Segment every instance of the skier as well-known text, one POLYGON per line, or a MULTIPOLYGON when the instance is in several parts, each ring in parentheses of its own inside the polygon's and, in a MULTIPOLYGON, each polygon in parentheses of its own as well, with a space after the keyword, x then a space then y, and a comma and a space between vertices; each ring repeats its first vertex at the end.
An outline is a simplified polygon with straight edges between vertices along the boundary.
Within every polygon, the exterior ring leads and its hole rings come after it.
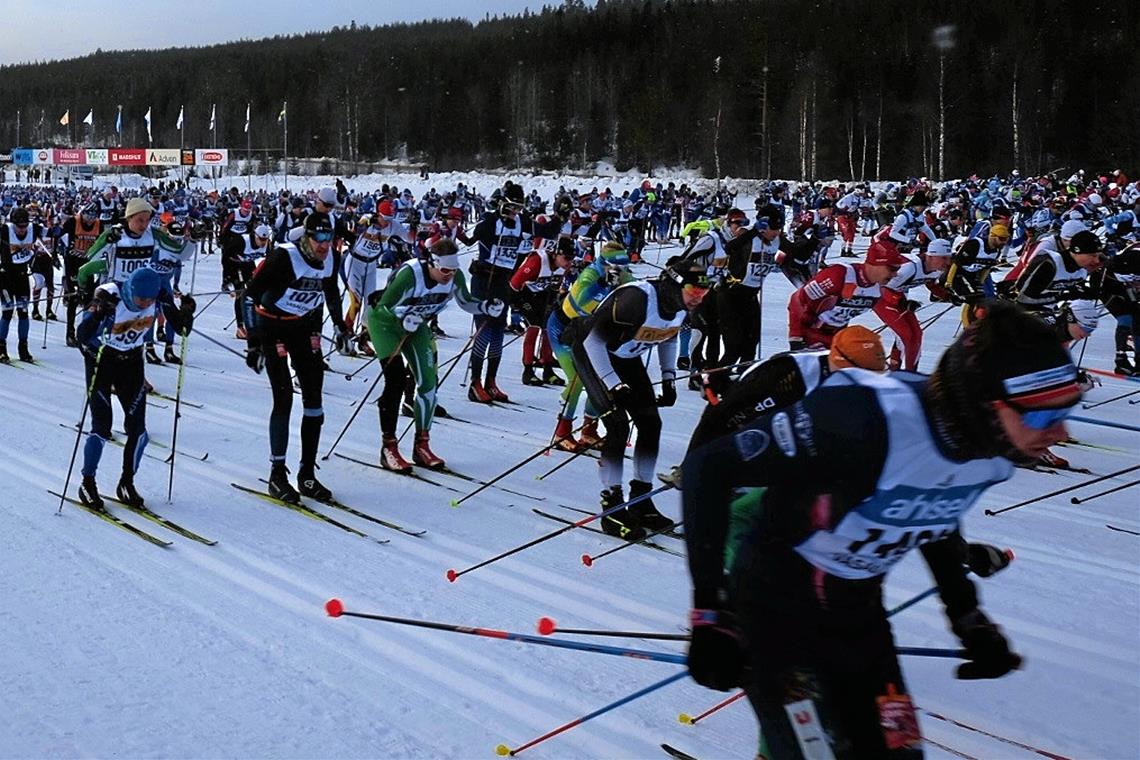
POLYGON ((272 496, 291 503, 299 503, 301 494, 323 501, 331 498, 331 492, 315 476, 316 456, 323 422, 322 393, 324 367, 320 339, 322 316, 326 302, 338 336, 347 333, 341 314, 336 272, 330 249, 335 231, 332 221, 326 213, 313 212, 306 218, 303 234, 296 243, 283 243, 276 246, 257 268, 244 294, 247 345, 246 364, 258 374, 265 369, 271 384, 273 403, 269 419, 271 463, 268 491, 272 496), (294 390, 289 368, 289 359, 296 374, 302 396, 301 455, 296 489, 290 484, 285 462, 289 438, 289 424, 294 390))
POLYGON ((64 248, 64 295, 66 306, 66 342, 69 347, 77 347, 75 336, 75 317, 77 309, 84 306, 79 300, 77 276, 80 268, 87 260, 87 253, 101 233, 103 224, 98 218, 98 208, 94 203, 83 207, 81 212, 70 217, 64 223, 60 242, 64 248))
MULTIPOLYGON (((675 390, 677 335, 689 312, 696 308, 712 286, 704 264, 685 260, 665 269, 659 279, 649 282, 634 282, 618 287, 597 307, 572 347, 574 362, 589 397, 597 409, 604 410, 607 433, 600 456, 601 508, 608 509, 625 502, 622 485, 624 455, 631 421, 639 430, 633 456, 634 470, 630 486, 630 498, 642 497, 651 491, 661 429, 658 407, 672 407, 677 399, 675 390), (660 397, 655 395, 641 356, 656 345, 662 384, 660 397)), ((635 542, 645 537, 647 530, 668 529, 674 522, 660 513, 649 498, 618 511, 601 520, 604 532, 635 542)))
POLYGON ((180 307, 175 306, 172 293, 156 270, 141 266, 121 282, 109 282, 97 288, 76 329, 76 338, 84 357, 91 425, 84 449, 79 499, 87 506, 96 509, 105 508, 95 480, 104 445, 111 437, 112 414, 111 393, 117 396, 124 414, 125 441, 122 473, 116 489, 117 499, 128 505, 142 507, 144 503, 133 481, 148 441, 145 418, 146 405, 142 350, 144 340, 156 317, 156 309, 161 308, 167 320, 185 334, 192 328, 195 303, 191 296, 183 296, 180 307))
POLYGON ((11 212, 8 222, 0 226, 0 363, 10 363, 10 358, 7 349, 7 339, 13 314, 17 315, 18 354, 20 361, 31 363, 34 359, 28 348, 28 338, 30 331, 28 308, 30 296, 29 281, 29 267, 38 251, 45 251, 45 230, 39 223, 32 223, 28 209, 18 206, 11 212))
POLYGON ((244 235, 227 235, 222 242, 222 252, 223 268, 228 267, 232 277, 231 283, 234 287, 234 308, 237 339, 247 339, 247 331, 244 315, 244 292, 250 281, 257 265, 268 253, 272 240, 272 230, 262 222, 244 235))
MULTIPOLYGON (((184 223, 167 213, 163 215, 164 219, 162 227, 154 232, 155 249, 149 266, 157 271, 162 279, 165 288, 177 293, 184 261, 194 256, 197 244, 189 240, 184 223)), ((173 349, 174 331, 172 326, 166 323, 163 314, 159 313, 156 321, 148 332, 144 356, 148 364, 159 364, 163 361, 173 364, 181 364, 181 359, 173 349), (163 341, 165 345, 164 357, 161 361, 155 352, 154 337, 156 328, 163 331, 163 341)))
POLYGON ((453 298, 464 311, 496 319, 506 307, 500 299, 480 301, 471 297, 459 266, 458 250, 453 240, 442 238, 431 245, 428 262, 415 259, 403 264, 393 276, 380 298, 367 314, 368 326, 376 356, 383 368, 385 387, 379 401, 379 414, 382 437, 380 463, 386 469, 401 472, 410 471, 412 466, 400 455, 396 434, 401 398, 409 370, 416 384, 417 394, 414 406, 416 432, 412 462, 433 469, 444 468, 445 462, 430 449, 430 431, 436 410, 437 364, 435 339, 426 321, 441 312, 453 298))
MULTIPOLYGON (((907 291, 922 284, 940 295, 946 293, 938 282, 951 264, 951 248, 949 240, 935 239, 923 252, 900 254, 906 260, 899 270, 883 287, 883 295, 873 308, 874 313, 902 340, 905 361, 904 368, 908 371, 916 371, 920 360, 923 333, 915 313, 920 306, 918 302, 907 297, 907 291)), ((892 369, 899 369, 897 343, 892 352, 892 369)))
POLYGON ((565 385, 565 381, 555 373, 551 342, 544 329, 557 295, 565 280, 567 271, 574 259, 574 243, 568 236, 549 241, 538 240, 541 247, 531 252, 511 277, 509 286, 513 292, 513 308, 522 314, 528 323, 524 337, 522 382, 526 385, 565 385), (536 362, 536 345, 541 337, 542 344, 538 359, 536 362), (543 375, 540 379, 535 373, 535 366, 543 367, 543 375))
POLYGON ((882 603, 881 585, 890 569, 912 548, 919 547, 936 580, 951 628, 963 645, 965 661, 955 671, 961 679, 998 678, 1022 666, 999 627, 985 615, 963 564, 958 520, 988 488, 1011 477, 1014 461, 1034 461, 1046 447, 1067 437, 1063 422, 1081 399, 1072 360, 1046 327, 1011 304, 994 303, 942 356, 932 377, 886 377, 858 370, 837 372, 803 400, 690 452, 682 468, 684 513, 694 604, 688 668, 697 682, 722 691, 743 684, 762 727, 760 756, 778 758, 817 757, 825 746, 836 757, 913 757, 921 755, 921 739, 882 603), (738 486, 767 486, 759 527, 744 538, 726 577, 724 562, 729 503, 738 486))

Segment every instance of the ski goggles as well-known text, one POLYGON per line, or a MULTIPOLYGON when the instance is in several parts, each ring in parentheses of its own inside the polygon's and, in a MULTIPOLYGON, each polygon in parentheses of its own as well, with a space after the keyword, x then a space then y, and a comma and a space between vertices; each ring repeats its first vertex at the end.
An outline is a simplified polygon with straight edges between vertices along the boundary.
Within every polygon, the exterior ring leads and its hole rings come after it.
POLYGON ((334 236, 334 232, 326 230, 319 230, 308 233, 308 236, 314 241, 320 243, 330 242, 334 236))
POLYGON ((1045 430, 1064 421, 1071 416, 1076 409, 1076 404, 1063 407, 1037 409, 1022 407, 1008 400, 1002 403, 1019 414, 1021 421, 1025 426, 1035 430, 1045 430))

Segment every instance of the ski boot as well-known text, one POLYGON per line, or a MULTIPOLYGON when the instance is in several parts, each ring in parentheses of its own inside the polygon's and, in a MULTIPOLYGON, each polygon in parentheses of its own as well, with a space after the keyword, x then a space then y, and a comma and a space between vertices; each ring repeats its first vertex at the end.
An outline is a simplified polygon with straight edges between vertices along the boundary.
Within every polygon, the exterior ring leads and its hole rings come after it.
POLYGON ((1116 351, 1114 372, 1121 375, 1128 376, 1137 376, 1138 372, 1137 367, 1130 361, 1126 351, 1116 351))
POLYGON ((147 344, 145 350, 145 359, 148 364, 162 364, 162 360, 158 356, 155 349, 154 344, 147 344))
POLYGON ((600 436, 598 432, 598 419, 586 416, 583 425, 578 443, 582 448, 599 448, 604 441, 604 437, 600 436))
POLYGON ((20 340, 17 347, 19 359, 23 362, 28 362, 30 363, 34 361, 34 357, 30 353, 28 346, 28 342, 25 340, 20 340))
POLYGON ((854 252, 853 248, 847 248, 845 247, 841 253, 841 258, 855 258, 856 256, 855 252, 854 252))
MULTIPOLYGON (((637 516, 637 523, 649 532, 662 532, 667 531, 675 525, 674 521, 660 513, 656 508, 651 498, 646 498, 641 501, 630 506, 626 509, 637 516)), ((653 490, 652 484, 633 479, 630 483, 630 500, 646 495, 653 490)))
POLYGON ((333 497, 332 492, 317 479, 315 475, 315 471, 312 465, 302 465, 299 471, 297 483, 300 494, 314 499, 318 501, 326 502, 331 501, 333 497))
POLYGON ((116 489, 116 496, 119 501, 128 506, 137 508, 141 508, 145 506, 144 500, 136 489, 133 482, 133 478, 124 475, 120 480, 116 489))
POLYGON ((32 314, 32 319, 36 321, 43 321, 43 317, 41 313, 37 304, 33 309, 32 314))
POLYGON ((401 404, 401 416, 410 418, 414 417, 414 411, 413 407, 411 403, 407 401, 403 401, 401 404))
POLYGON ((434 418, 445 419, 454 419, 447 410, 447 409, 440 404, 437 403, 434 413, 434 418))
POLYGON ((535 374, 533 365, 526 365, 524 368, 521 380, 524 385, 531 386, 543 386, 543 381, 535 374))
POLYGON ((382 442, 382 446, 380 450, 380 464, 383 469, 401 473, 411 472, 413 466, 403 458, 399 451, 397 438, 393 435, 384 435, 382 442))
POLYGON ((235 337, 240 340, 247 340, 247 331, 244 325, 238 325, 235 332, 235 337))
POLYGON ((491 395, 484 388, 482 384, 479 380, 472 380, 468 390, 468 397, 470 401, 483 404, 488 404, 493 400, 491 395))
POLYGON ((413 463, 426 467, 430 469, 443 469, 445 466, 445 462, 430 450, 430 435, 428 431, 417 431, 413 448, 413 463))
POLYGON ((105 511, 105 505, 103 500, 99 494, 97 485, 94 476, 83 476, 78 492, 80 502, 90 509, 101 511, 105 511))
POLYGON ((50 321, 58 321, 58 317, 50 306, 46 310, 46 319, 50 321))
POLYGON ((1045 452, 1038 460, 1036 465, 1056 469, 1069 469, 1071 465, 1067 459, 1059 456, 1047 448, 1045 452))
POLYGON ((172 344, 166 344, 163 360, 167 363, 177 365, 183 364, 180 358, 174 351, 172 344))
POLYGON ((375 357, 375 352, 371 344, 367 333, 362 332, 356 339, 356 344, 358 353, 363 356, 371 357, 375 357))
POLYGON ((282 464, 275 463, 271 469, 268 485, 268 495, 288 503, 295 504, 300 504, 300 495, 289 481, 287 468, 282 464))
POLYGON ((559 417, 554 434, 555 448, 572 453, 578 453, 586 448, 573 438, 572 420, 564 417, 559 417))
POLYGON ((66 334, 65 340, 67 347, 75 348, 79 345, 73 330, 69 330, 66 334))
POLYGON ((548 365, 544 367, 542 379, 542 382, 549 385, 560 387, 564 387, 566 383, 565 379, 556 374, 553 367, 548 365))
MULTIPOLYGON (((608 535, 631 541, 640 541, 646 537, 646 532, 637 522, 637 517, 628 507, 617 510, 601 519, 601 529, 608 535)), ((618 485, 601 491, 600 504, 602 511, 614 508, 625 501, 622 487, 618 485)))
POLYGON ((500 402, 508 402, 509 398, 506 393, 499 389, 494 378, 488 378, 483 387, 486 393, 490 396, 493 401, 500 402))

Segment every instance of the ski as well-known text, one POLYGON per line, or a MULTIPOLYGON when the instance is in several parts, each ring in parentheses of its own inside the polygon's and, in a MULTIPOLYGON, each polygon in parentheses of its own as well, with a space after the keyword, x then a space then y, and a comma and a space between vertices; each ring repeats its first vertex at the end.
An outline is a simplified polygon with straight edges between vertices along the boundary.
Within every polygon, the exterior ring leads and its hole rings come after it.
POLYGON ((546 501, 545 497, 539 496, 518 491, 494 483, 490 484, 473 476, 462 473, 445 466, 432 471, 454 476, 468 482, 479 485, 487 485, 507 493, 536 501, 546 501))
POLYGON ((413 470, 406 472, 398 472, 384 468, 377 463, 370 462, 335 452, 336 456, 351 462, 392 474, 403 477, 408 477, 441 488, 460 494, 464 491, 428 478, 413 470))
POLYGON ((99 495, 104 501, 113 503, 145 518, 171 531, 188 539, 210 546, 216 545, 217 541, 206 538, 156 513, 144 506, 137 507, 126 503, 115 497, 104 494, 99 495))
POLYGON ((372 540, 382 544, 390 543, 387 539, 376 539, 367 534, 302 504, 294 504, 277 498, 264 491, 235 483, 231 483, 231 487, 258 497, 263 500, 291 510, 317 521, 324 522, 354 535, 372 540))
POLYGON ((1136 536, 1140 536, 1140 532, 1133 530, 1117 526, 1110 524, 1106 524, 1105 527, 1111 530, 1128 534, 1136 536))
POLYGON ((1090 443, 1080 440, 1071 438, 1059 443, 1060 446, 1072 446, 1113 452, 1127 454, 1131 455, 1133 452, 1125 448, 1101 444, 1090 443))
POLYGON ((198 409, 203 409, 205 405, 198 403, 192 402, 185 399, 180 400, 172 396, 153 390, 148 394, 165 400, 198 409))
MULTIPOLYGON (((676 531, 676 525, 672 529, 658 533, 655 535, 666 536, 684 541, 684 534, 676 531)), ((597 514, 585 509, 559 504, 558 507, 568 510, 587 515, 597 514)))
POLYGON ((931 711, 923 708, 918 708, 921 713, 929 717, 945 722, 963 729, 983 735, 1009 745, 1055 760, 1072 760, 1065 756, 1050 752, 1046 750, 999 735, 931 711))
MULTIPOLYGON (((420 537, 426 534, 426 530, 414 531, 394 523, 381 519, 360 511, 341 502, 335 499, 327 500, 318 499, 311 497, 307 497, 327 506, 342 510, 357 517, 410 536, 420 537)), ((269 484, 265 479, 260 479, 261 483, 269 484)))
POLYGON ((699 760, 694 756, 686 753, 666 743, 662 743, 660 746, 668 755, 679 760, 699 760))
MULTIPOLYGON (((644 540, 639 542, 634 542, 638 545, 678 557, 685 558, 686 555, 662 545, 648 540, 644 540)), ((567 525, 573 525, 577 522, 548 513, 532 507, 533 512, 548 519, 567 525)), ((600 529, 584 525, 577 528, 588 531, 612 538, 617 538, 606 533, 600 529)), ((623 541, 625 539, 616 539, 623 541)))
POLYGON ((1140 382, 1140 376, 1133 376, 1125 375, 1110 371, 1090 368, 1085 367, 1085 371, 1098 375, 1112 378, 1136 382, 1140 382))
POLYGON ((173 543, 157 537, 125 521, 105 510, 94 509, 84 504, 80 500, 65 496, 57 492, 48 490, 49 494, 57 498, 61 498, 65 501, 143 540, 160 547, 168 547, 173 543))
MULTIPOLYGON (((209 452, 200 455, 190 452, 186 452, 181 449, 177 449, 178 455, 204 462, 209 458, 209 452)), ((149 453, 144 450, 143 455, 156 461, 166 463, 170 463, 170 456, 162 457, 149 453)), ((148 444, 150 444, 166 450, 170 449, 170 445, 153 439, 148 437, 148 444)), ((125 443, 117 437, 111 437, 108 442, 120 447, 124 447, 125 443)), ((58 423, 60 427, 74 431, 78 430, 75 425, 68 425, 64 423, 58 423)), ((113 434, 124 436, 128 435, 123 431, 116 430, 113 434)), ((90 431, 83 431, 83 435, 90 435, 90 431)))

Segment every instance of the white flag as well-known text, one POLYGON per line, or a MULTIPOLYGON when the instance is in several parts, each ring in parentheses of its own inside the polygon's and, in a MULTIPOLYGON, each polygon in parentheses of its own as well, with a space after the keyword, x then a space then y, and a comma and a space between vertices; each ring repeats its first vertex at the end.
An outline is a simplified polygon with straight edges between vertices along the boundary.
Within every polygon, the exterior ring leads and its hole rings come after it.
POLYGON ((176 124, 176 129, 181 130, 183 126, 184 106, 181 106, 180 109, 176 124))
POLYGON ((83 119, 83 123, 93 127, 93 109, 90 109, 88 115, 83 119))
POLYGON ((69 125, 69 108, 62 116, 59 121, 60 124, 65 126, 69 125))
POLYGON ((250 124, 250 104, 247 103, 247 108, 245 126, 244 130, 246 134, 249 132, 250 124))
POLYGON ((146 125, 148 137, 148 142, 152 142, 151 125, 151 109, 149 106, 144 116, 144 118, 146 125))
POLYGON ((209 125, 209 130, 212 131, 216 128, 216 104, 212 104, 210 120, 209 125))
POLYGON ((287 115, 287 101, 285 101, 282 109, 279 114, 278 121, 279 123, 284 121, 287 115))

